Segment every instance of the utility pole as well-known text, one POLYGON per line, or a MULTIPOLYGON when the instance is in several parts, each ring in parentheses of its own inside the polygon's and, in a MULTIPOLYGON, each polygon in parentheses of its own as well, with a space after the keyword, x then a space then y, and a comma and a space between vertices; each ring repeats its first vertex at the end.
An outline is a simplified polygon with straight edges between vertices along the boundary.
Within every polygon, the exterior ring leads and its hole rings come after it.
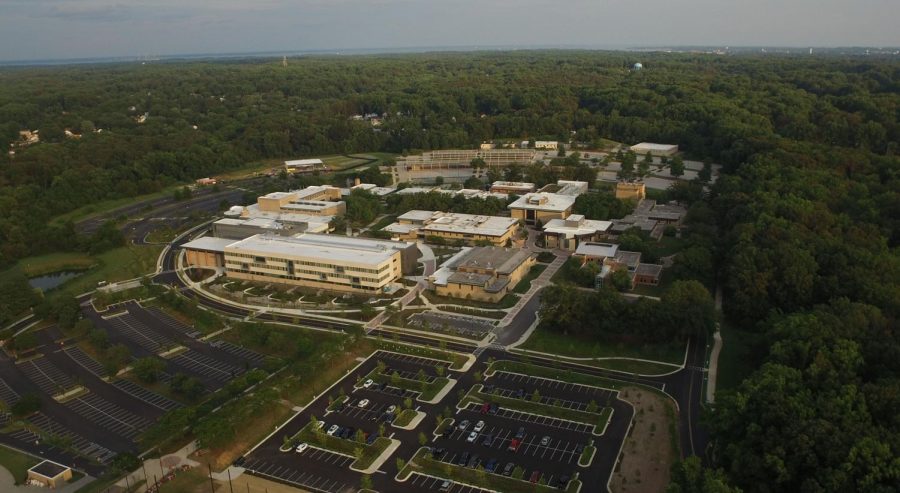
POLYGON ((234 493, 232 481, 230 473, 230 467, 226 469, 228 477, 229 484, 231 493, 234 493))
POLYGON ((209 462, 208 464, 209 477, 210 481, 211 493, 215 493, 215 490, 212 476, 211 475, 211 466, 209 462))

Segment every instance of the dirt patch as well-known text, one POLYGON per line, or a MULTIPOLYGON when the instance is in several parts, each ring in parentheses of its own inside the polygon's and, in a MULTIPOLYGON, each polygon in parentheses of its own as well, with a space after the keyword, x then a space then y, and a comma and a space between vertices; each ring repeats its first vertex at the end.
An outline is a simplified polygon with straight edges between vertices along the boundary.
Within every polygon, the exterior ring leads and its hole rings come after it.
POLYGON ((617 493, 646 492, 664 492, 670 480, 670 469, 677 457, 677 443, 673 433, 674 429, 671 425, 676 416, 670 400, 641 388, 625 387, 620 393, 619 398, 634 405, 635 413, 633 426, 622 450, 623 456, 614 473, 610 485, 611 491, 617 493))

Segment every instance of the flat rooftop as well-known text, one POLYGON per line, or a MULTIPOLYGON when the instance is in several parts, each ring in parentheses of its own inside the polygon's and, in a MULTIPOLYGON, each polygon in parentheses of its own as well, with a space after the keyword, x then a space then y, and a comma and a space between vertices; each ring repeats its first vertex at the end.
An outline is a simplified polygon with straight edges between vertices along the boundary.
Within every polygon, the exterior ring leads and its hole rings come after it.
POLYGON ((514 188, 523 189, 529 188, 533 190, 537 186, 533 183, 523 182, 499 181, 497 181, 492 183, 492 187, 514 188))
POLYGON ((62 474, 70 468, 48 460, 44 460, 27 471, 33 472, 49 479, 53 479, 62 474))
POLYGON ((619 244, 603 243, 586 242, 579 244, 574 255, 601 258, 614 257, 618 251, 619 244))
POLYGON ((374 266, 390 259, 396 251, 404 249, 410 245, 408 243, 332 235, 310 234, 302 234, 292 237, 258 234, 228 245, 226 252, 250 252, 285 257, 320 259, 335 262, 347 262, 374 266))
POLYGON ((313 158, 314 159, 308 159, 290 160, 284 162, 286 166, 301 166, 320 165, 324 164, 322 160, 313 158))
POLYGON ((665 144, 645 142, 642 142, 629 147, 633 150, 637 149, 653 151, 668 151, 675 150, 678 146, 675 144, 665 144))
POLYGON ((578 236, 592 234, 599 232, 605 232, 612 226, 612 222, 599 220, 590 220, 582 219, 577 221, 573 219, 573 215, 566 219, 553 219, 547 222, 544 226, 544 233, 578 236))
POLYGON ((181 245, 181 248, 186 249, 219 253, 223 253, 226 247, 236 242, 237 241, 233 239, 206 236, 191 241, 181 245))
POLYGON ((424 224, 418 228, 425 231, 484 235, 489 236, 502 236, 517 225, 518 220, 508 217, 477 215, 434 211, 412 210, 398 217, 398 221, 407 221, 424 224))
POLYGON ((468 267, 483 269, 492 269, 501 274, 507 274, 513 272, 516 268, 530 257, 531 253, 522 249, 495 247, 473 247, 464 254, 454 258, 454 262, 446 264, 451 268, 456 269, 468 267))
POLYGON ((508 206, 509 209, 524 209, 561 212, 566 211, 574 205, 576 198, 575 196, 541 192, 533 192, 520 197, 508 206))

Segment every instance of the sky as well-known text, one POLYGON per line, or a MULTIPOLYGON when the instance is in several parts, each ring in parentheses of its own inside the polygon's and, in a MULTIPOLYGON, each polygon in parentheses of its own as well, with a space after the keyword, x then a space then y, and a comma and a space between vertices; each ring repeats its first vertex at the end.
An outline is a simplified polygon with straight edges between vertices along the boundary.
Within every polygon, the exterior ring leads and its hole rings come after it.
POLYGON ((607 48, 678 46, 900 46, 900 31, 897 27, 900 0, 297 0, 0 0, 0 60, 25 60, 192 54, 437 47, 512 47, 571 46, 607 48))

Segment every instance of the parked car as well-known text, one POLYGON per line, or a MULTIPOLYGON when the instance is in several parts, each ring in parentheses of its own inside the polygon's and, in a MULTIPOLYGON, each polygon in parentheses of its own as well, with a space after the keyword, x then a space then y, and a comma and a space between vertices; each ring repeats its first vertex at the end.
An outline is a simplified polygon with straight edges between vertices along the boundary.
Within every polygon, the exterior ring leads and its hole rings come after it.
POLYGON ((442 448, 435 448, 432 453, 432 457, 437 460, 438 460, 446 454, 446 449, 442 448))
POLYGON ((470 423, 468 420, 464 420, 458 425, 458 429, 461 431, 465 431, 468 427, 470 423))
POLYGON ((445 492, 449 491, 453 483, 450 481, 445 480, 441 485, 439 491, 444 492, 445 492))
POLYGON ((559 477, 559 483, 558 488, 561 489, 565 489, 567 486, 570 480, 570 476, 566 474, 564 474, 559 477))
POLYGON ((386 412, 390 413, 394 413, 397 409, 397 407, 396 405, 392 405, 388 407, 386 412))
POLYGON ((535 470, 536 471, 533 471, 529 479, 529 480, 532 484, 537 483, 540 479, 541 474, 539 471, 535 470))
POLYGON ((481 432, 484 427, 486 422, 479 420, 473 429, 476 432, 481 432))
POLYGON ((512 452, 516 452, 520 444, 520 439, 515 438, 511 440, 507 450, 512 452))
POLYGON ((371 379, 368 379, 363 383, 363 387, 367 389, 369 389, 374 383, 375 382, 371 379))
POLYGON ((515 396, 518 399, 522 399, 525 395, 525 390, 521 388, 517 390, 515 396))
POLYGON ((316 428, 318 429, 322 429, 324 428, 326 423, 323 421, 317 421, 316 424, 316 428))
POLYGON ((327 435, 332 436, 338 431, 340 427, 338 425, 334 424, 329 427, 327 431, 327 435))
POLYGON ((442 434, 443 439, 444 438, 448 438, 452 433, 453 429, 451 426, 447 426, 444 430, 442 434))
POLYGON ((357 405, 361 408, 365 408, 369 403, 369 400, 367 399, 363 399, 359 401, 357 405))
POLYGON ((468 436, 466 440, 468 443, 472 443, 477 439, 478 435, 478 433, 474 431, 472 431, 468 436))
POLYGON ((470 453, 468 452, 464 452, 459 458, 457 462, 457 464, 461 466, 465 466, 468 462, 470 457, 470 453))
POLYGON ((500 408, 497 404, 491 403, 489 409, 488 414, 493 415, 497 414, 499 412, 500 408))
POLYGON ((377 440, 378 436, 376 433, 373 433, 369 434, 366 440, 366 444, 369 445, 373 444, 376 440, 377 440))
POLYGON ((493 435, 491 434, 487 434, 483 436, 482 445, 485 446, 489 446, 492 444, 493 440, 493 435))
POLYGON ((480 463, 479 456, 477 455, 473 455, 470 459, 467 464, 467 467, 472 468, 476 468, 480 463))
POLYGON ((549 436, 545 436, 541 439, 540 444, 540 445, 545 446, 547 446, 548 445, 550 441, 550 437, 549 436))
POLYGON ((581 454, 584 450, 586 448, 584 444, 576 444, 575 448, 575 452, 579 454, 581 454))
POLYGON ((490 408, 490 403, 485 402, 481 407, 480 413, 483 414, 487 414, 490 408))
POLYGON ((510 462, 508 463, 507 463, 504 469, 502 474, 505 476, 510 476, 515 468, 515 464, 511 462, 510 462))
POLYGON ((524 437, 525 433, 525 428, 523 427, 519 427, 515 436, 515 438, 521 439, 524 437))
POLYGON ((297 453, 301 453, 307 449, 308 448, 308 444, 306 443, 299 443, 295 449, 295 450, 297 453))
POLYGON ((485 466, 485 471, 491 473, 495 471, 498 464, 498 460, 492 458, 492 459, 488 460, 485 466))

